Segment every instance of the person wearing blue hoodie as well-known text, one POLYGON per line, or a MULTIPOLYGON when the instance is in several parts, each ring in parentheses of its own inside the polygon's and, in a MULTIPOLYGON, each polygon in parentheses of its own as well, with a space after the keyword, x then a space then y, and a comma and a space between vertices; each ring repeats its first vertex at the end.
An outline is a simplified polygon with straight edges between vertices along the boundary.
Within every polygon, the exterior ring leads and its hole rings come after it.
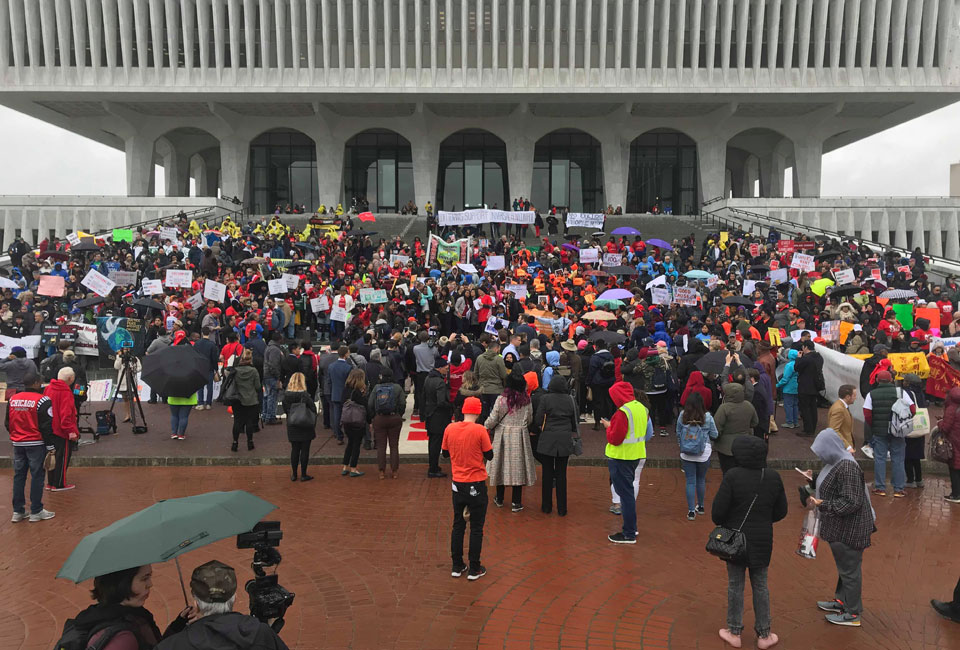
POLYGON ((542 374, 541 382, 541 386, 549 387, 551 379, 555 374, 560 362, 560 352, 552 350, 546 353, 545 358, 546 364, 542 374))
POLYGON ((664 321, 655 322, 655 331, 653 337, 655 343, 662 341, 668 346, 671 345, 672 341, 666 330, 666 325, 664 321))
POLYGON ((798 387, 798 374, 795 369, 795 363, 799 355, 797 350, 792 349, 788 351, 788 363, 785 365, 783 374, 777 383, 777 387, 782 389, 785 414, 785 421, 784 428, 793 429, 798 428, 799 412, 798 387))

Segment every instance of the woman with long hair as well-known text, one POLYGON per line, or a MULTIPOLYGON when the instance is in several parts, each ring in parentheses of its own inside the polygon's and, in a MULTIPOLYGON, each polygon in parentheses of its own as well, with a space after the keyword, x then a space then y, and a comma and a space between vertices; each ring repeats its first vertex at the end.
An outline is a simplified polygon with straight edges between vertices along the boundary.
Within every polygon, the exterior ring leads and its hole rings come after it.
POLYGON ((231 451, 237 452, 240 433, 246 433, 248 451, 254 449, 253 434, 259 430, 260 402, 262 391, 262 387, 259 374, 253 364, 253 352, 249 349, 245 349, 242 354, 235 370, 233 379, 238 397, 231 405, 234 417, 232 432, 233 439, 231 451))
POLYGON ((494 502, 497 507, 503 507, 506 485, 512 486, 512 512, 522 511, 522 489, 524 485, 531 486, 536 484, 536 469, 530 441, 529 428, 534 416, 525 378, 518 367, 508 375, 503 393, 497 397, 490 414, 484 423, 488 431, 494 431, 493 447, 494 459, 486 463, 490 484, 496 486, 496 496, 494 502))
POLYGON ((677 421, 676 430, 683 470, 686 477, 686 496, 688 508, 687 519, 692 521, 699 515, 704 515, 705 483, 706 474, 709 467, 712 450, 711 440, 715 440, 719 434, 712 416, 706 408, 701 392, 693 391, 688 395, 683 409, 677 421))
MULTIPOLYGON (((366 425, 350 424, 341 420, 341 426, 347 438, 347 443, 344 453, 341 475, 355 477, 362 477, 365 473, 357 470, 360 448, 366 429, 366 425)), ((361 406, 366 414, 367 394, 365 371, 355 367, 346 378, 343 394, 345 404, 349 401, 361 406)))
POLYGON ((303 373, 295 372, 289 379, 282 401, 283 412, 287 415, 286 420, 288 441, 291 445, 291 481, 296 481, 298 477, 298 465, 300 469, 299 480, 304 482, 314 479, 307 472, 311 442, 316 437, 315 428, 317 412, 316 404, 307 389, 306 379, 303 373), (291 423, 291 414, 298 404, 303 404, 309 414, 313 415, 313 426, 308 426, 303 422, 291 423))

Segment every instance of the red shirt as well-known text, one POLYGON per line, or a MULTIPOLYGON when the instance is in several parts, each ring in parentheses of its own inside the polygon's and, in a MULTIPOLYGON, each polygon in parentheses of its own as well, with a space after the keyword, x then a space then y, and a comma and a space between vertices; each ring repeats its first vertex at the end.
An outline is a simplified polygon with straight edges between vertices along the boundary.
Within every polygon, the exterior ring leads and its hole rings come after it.
POLYGON ((454 482, 464 483, 481 482, 487 480, 487 475, 483 453, 493 450, 489 435, 485 427, 479 424, 463 421, 450 423, 445 429, 442 444, 442 450, 448 451, 450 455, 452 478, 454 482))

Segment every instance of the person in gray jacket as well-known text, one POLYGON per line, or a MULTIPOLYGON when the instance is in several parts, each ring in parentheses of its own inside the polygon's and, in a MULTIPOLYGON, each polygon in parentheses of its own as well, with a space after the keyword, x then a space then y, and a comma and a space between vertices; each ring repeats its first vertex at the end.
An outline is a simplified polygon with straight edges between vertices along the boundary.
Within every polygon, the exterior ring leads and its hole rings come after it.
POLYGON ((263 373, 264 383, 264 399, 262 413, 263 420, 265 425, 272 425, 281 424, 276 415, 277 405, 281 383, 282 365, 285 354, 280 345, 282 335, 275 330, 271 335, 271 339, 264 352, 264 368, 263 373))
POLYGON ((15 346, 6 360, 0 361, 0 371, 5 371, 7 378, 7 394, 11 395, 16 392, 21 392, 25 390, 25 386, 33 384, 35 379, 39 374, 36 364, 31 360, 26 358, 26 350, 20 346, 15 346))
POLYGON ((752 403, 745 401, 745 393, 743 385, 731 381, 723 386, 724 400, 713 418, 720 436, 714 444, 723 474, 737 465, 732 452, 733 441, 738 437, 744 435, 752 435, 753 429, 759 424, 759 419, 752 403))

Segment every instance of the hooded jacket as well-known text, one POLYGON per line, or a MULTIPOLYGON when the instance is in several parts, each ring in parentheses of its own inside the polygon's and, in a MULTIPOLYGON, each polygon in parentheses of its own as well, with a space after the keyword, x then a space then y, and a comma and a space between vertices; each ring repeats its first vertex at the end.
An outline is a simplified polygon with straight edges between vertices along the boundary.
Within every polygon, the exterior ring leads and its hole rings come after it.
POLYGON ((690 376, 696 369, 696 364, 708 351, 703 342, 694 337, 688 337, 688 351, 680 358, 677 369, 678 380, 682 383, 686 384, 690 376))
POLYGON ((759 423, 759 419, 753 405, 744 399, 744 387, 737 383, 729 383, 723 386, 724 399, 714 417, 715 422, 720 435, 714 446, 718 453, 733 455, 732 450, 734 441, 737 437, 752 434, 753 430, 759 423))
POLYGON ((507 375, 507 370, 502 358, 495 348, 489 348, 482 353, 477 359, 476 364, 476 373, 481 386, 481 390, 483 394, 499 394, 502 392, 507 375))
POLYGON ((224 614, 206 616, 191 624, 184 630, 166 639, 156 646, 156 650, 238 650, 245 649, 268 650, 287 650, 287 646, 275 632, 266 624, 251 616, 243 615, 237 611, 224 614))
POLYGON ((828 542, 841 542, 855 549, 862 550, 870 545, 870 537, 874 528, 874 514, 865 483, 862 469, 846 449, 846 444, 836 431, 828 428, 820 432, 811 447, 812 451, 829 466, 827 474, 819 473, 816 479, 818 497, 824 501, 818 507, 821 517, 820 538, 828 542))
POLYGON ((751 436, 738 438, 733 444, 732 454, 738 464, 724 475, 713 503, 711 513, 713 522, 717 525, 735 529, 740 527, 746 538, 748 555, 746 565, 752 568, 761 568, 769 565, 772 551, 772 524, 786 517, 788 504, 781 478, 777 472, 766 467, 767 445, 762 439, 751 436), (756 501, 750 506, 756 494, 756 501))
POLYGON ((796 361, 799 355, 798 351, 792 349, 788 351, 788 362, 784 367, 784 371, 782 376, 777 382, 777 387, 783 389, 783 393, 796 395, 798 391, 798 374, 795 368, 796 361))
POLYGON ((949 465, 953 470, 960 470, 960 387, 953 387, 947 394, 943 414, 943 419, 939 425, 941 430, 953 445, 953 457, 949 465))
POLYGON ((549 388, 552 379, 557 368, 559 367, 560 353, 557 351, 552 350, 547 352, 545 357, 546 365, 543 370, 541 385, 549 388))
POLYGON ((673 343, 670 337, 666 331, 666 326, 663 321, 655 322, 655 329, 653 337, 654 341, 657 342, 664 341, 668 346, 673 343))
POLYGON ((691 393, 696 392, 702 396, 705 410, 710 411, 712 404, 712 392, 706 387, 702 372, 698 371, 693 371, 690 375, 685 388, 681 396, 680 405, 685 406, 687 399, 691 393))
MULTIPOLYGON (((611 417, 606 432, 607 442, 615 446, 622 444, 628 433, 628 421, 626 415, 618 409, 625 404, 636 399, 633 388, 628 382, 616 382, 610 389, 610 396, 617 409, 611 417)), ((645 441, 649 442, 653 436, 653 422, 648 413, 645 441)))
POLYGON ((621 365, 621 375, 624 381, 628 382, 634 387, 635 391, 644 389, 644 359, 640 359, 638 348, 632 348, 627 351, 625 360, 621 365))
POLYGON ((58 379, 53 379, 44 391, 44 395, 52 401, 53 422, 53 434, 67 440, 74 436, 78 436, 77 417, 76 405, 71 387, 63 381, 58 379))
POLYGON ((570 456, 573 452, 573 436, 579 431, 578 410, 575 402, 569 391, 569 387, 565 378, 559 375, 554 375, 545 393, 540 396, 534 416, 532 425, 540 429, 536 449, 537 453, 544 456, 570 456))

